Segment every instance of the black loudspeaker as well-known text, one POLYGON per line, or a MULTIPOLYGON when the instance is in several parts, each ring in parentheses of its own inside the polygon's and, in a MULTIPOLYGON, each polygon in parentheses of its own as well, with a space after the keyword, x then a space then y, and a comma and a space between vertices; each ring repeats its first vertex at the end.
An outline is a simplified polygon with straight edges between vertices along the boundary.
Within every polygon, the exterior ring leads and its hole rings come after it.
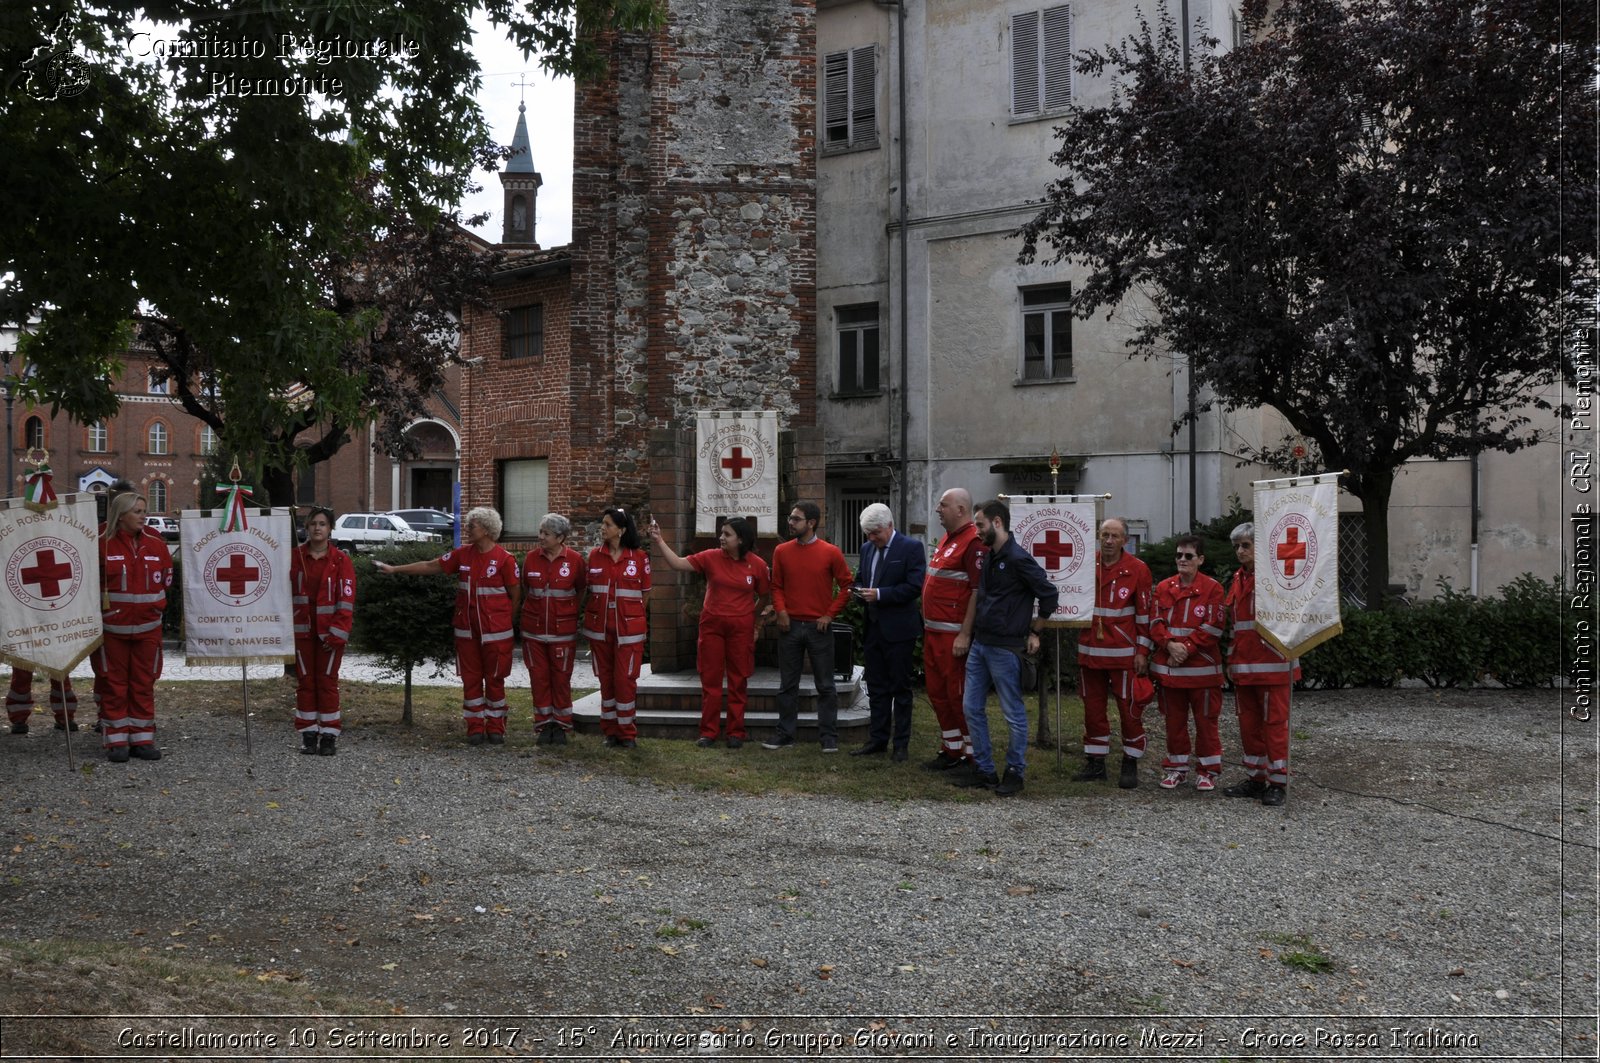
POLYGON ((833 640, 834 672, 836 679, 847 681, 853 676, 855 631, 850 624, 835 622, 830 627, 833 640))

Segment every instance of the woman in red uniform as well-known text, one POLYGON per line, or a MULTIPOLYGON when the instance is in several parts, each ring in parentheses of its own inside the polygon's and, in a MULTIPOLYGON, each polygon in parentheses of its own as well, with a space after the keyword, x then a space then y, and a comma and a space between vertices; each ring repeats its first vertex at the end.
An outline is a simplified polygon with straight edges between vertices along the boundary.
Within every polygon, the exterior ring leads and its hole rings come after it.
POLYGON ((648 629, 645 599, 651 588, 651 569, 648 555, 641 547, 637 525, 629 513, 620 507, 604 510, 600 525, 601 544, 589 553, 586 575, 588 594, 583 614, 582 633, 589 641, 602 699, 601 725, 606 745, 632 749, 638 744, 635 717, 636 691, 648 629))
POLYGON ((699 624, 697 658, 702 690, 702 714, 698 744, 703 748, 713 745, 721 728, 723 682, 727 678, 727 744, 730 749, 740 748, 748 738, 744 723, 749 678, 754 668, 755 633, 770 611, 762 612, 760 622, 756 615, 771 586, 768 565, 754 552, 755 530, 741 518, 729 518, 719 532, 719 547, 680 557, 663 541, 659 525, 652 521, 649 532, 672 570, 701 573, 706 579, 706 591, 699 624))
POLYGON ((520 602, 521 586, 516 558, 496 543, 503 526, 499 513, 490 507, 476 507, 465 514, 463 535, 467 542, 436 560, 414 562, 396 566, 378 562, 374 566, 381 573, 425 575, 456 572, 459 581, 453 622, 459 672, 463 685, 463 715, 470 745, 504 745, 506 722, 505 680, 511 670, 513 622, 520 602))
POLYGON ((105 681, 105 700, 102 706, 103 740, 109 762, 123 763, 133 758, 158 761, 162 755, 155 743, 155 716, 154 687, 162 669, 162 618, 172 571, 171 554, 161 537, 145 527, 146 499, 130 491, 111 500, 100 548, 105 603, 100 668, 105 681))
POLYGON ((565 544, 572 528, 567 518, 551 512, 542 519, 538 528, 539 548, 529 551, 523 561, 524 597, 520 624, 524 658, 531 679, 536 745, 565 745, 573 726, 571 684, 579 616, 579 599, 586 584, 584 559, 565 544))
POLYGON ((329 542, 334 518, 331 510, 313 507, 306 519, 306 542, 293 551, 291 566, 297 675, 295 727, 302 740, 302 754, 336 755, 336 740, 342 730, 339 684, 339 670, 352 627, 355 579, 351 558, 329 542))

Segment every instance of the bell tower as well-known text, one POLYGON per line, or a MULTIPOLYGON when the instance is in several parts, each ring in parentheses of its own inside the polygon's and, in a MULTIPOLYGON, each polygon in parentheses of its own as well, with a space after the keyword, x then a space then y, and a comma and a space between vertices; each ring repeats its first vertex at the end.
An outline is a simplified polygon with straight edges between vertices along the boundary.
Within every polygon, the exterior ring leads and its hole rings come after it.
POLYGON ((504 192, 502 244, 519 247, 538 248, 535 238, 535 224, 537 192, 542 183, 542 176, 534 169, 524 103, 519 103, 519 115, 511 146, 512 154, 499 176, 504 192))

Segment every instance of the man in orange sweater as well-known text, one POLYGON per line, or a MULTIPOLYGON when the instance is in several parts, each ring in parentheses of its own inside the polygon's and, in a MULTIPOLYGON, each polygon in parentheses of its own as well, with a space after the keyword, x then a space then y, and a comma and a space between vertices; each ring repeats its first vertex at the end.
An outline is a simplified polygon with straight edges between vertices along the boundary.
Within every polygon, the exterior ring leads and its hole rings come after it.
POLYGON ((816 535, 822 511, 814 502, 797 502, 787 520, 792 539, 775 547, 771 572, 772 602, 779 632, 778 650, 780 685, 777 697, 779 720, 777 731, 762 745, 768 749, 782 749, 795 743, 798 709, 798 690, 805 659, 809 657, 818 696, 818 731, 823 753, 837 753, 837 695, 833 672, 833 642, 830 627, 847 602, 853 578, 840 550, 816 535))

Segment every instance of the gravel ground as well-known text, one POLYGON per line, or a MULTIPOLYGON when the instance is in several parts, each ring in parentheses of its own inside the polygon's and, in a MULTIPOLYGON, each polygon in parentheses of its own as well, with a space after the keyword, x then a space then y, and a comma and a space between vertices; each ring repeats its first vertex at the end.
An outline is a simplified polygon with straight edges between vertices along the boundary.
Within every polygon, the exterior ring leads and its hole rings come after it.
MULTIPOLYGON (((164 760, 69 773, 50 734, 0 738, 0 769, 6 779, 0 938, 162 942, 180 932, 186 958, 261 972, 413 1015, 412 1030, 452 1029, 458 1049, 470 1016, 493 1016, 515 1055, 565 1059, 553 1015, 602 1015, 587 1046, 630 1043, 587 1058, 675 1058, 673 1036, 721 1035, 683 1052, 792 1058, 889 1054, 992 1059, 1085 1055, 1304 1058, 1447 1056, 1596 1059, 1596 725, 1567 722, 1558 692, 1392 690, 1297 694, 1291 799, 1285 808, 1155 787, 1150 767, 1135 792, 1095 787, 1076 798, 897 803, 692 791, 587 772, 532 747, 431 749, 353 728, 335 759, 298 756, 281 720, 258 726, 252 764, 237 717, 163 711, 164 760)), ((1053 754, 1033 751, 1034 772, 1055 771, 1053 754)), ((1224 724, 1225 750, 1236 757, 1236 729, 1224 724)))

